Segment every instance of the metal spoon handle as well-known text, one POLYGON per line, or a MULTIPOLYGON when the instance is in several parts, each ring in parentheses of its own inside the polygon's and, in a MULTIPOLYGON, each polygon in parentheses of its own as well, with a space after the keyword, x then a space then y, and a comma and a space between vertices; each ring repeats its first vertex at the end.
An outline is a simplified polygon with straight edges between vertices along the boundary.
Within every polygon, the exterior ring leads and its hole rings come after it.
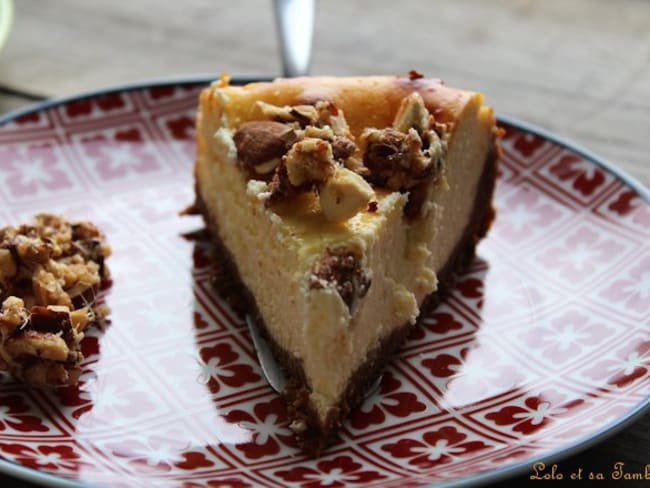
POLYGON ((304 76, 308 74, 310 69, 315 10, 315 0, 274 0, 274 9, 279 37, 281 54, 283 63, 283 76, 288 77, 304 76))
POLYGON ((273 357, 270 347, 264 338, 260 334, 255 323, 255 319, 248 313, 245 319, 254 344, 263 374, 269 384, 276 392, 281 393, 284 391, 287 381, 283 372, 273 357))
MULTIPOLYGON (((245 318, 257 355, 263 374, 267 382, 276 392, 281 393, 284 391, 287 384, 287 379, 282 370, 274 358, 269 345, 259 332, 256 325, 255 320, 252 315, 247 314, 245 318)), ((368 385, 364 393, 364 399, 367 399, 379 391, 383 376, 383 372, 372 384, 368 385)))

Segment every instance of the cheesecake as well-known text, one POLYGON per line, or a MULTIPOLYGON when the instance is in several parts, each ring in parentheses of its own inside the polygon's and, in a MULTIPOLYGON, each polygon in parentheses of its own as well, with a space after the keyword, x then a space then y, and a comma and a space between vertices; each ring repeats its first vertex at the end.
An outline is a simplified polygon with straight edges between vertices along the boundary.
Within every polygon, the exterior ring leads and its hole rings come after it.
POLYGON ((454 277, 471 263, 478 241, 486 234, 495 214, 492 203, 499 153, 494 113, 479 93, 456 89, 412 71, 408 76, 292 78, 234 86, 224 76, 201 92, 197 120, 197 155, 195 166, 196 211, 201 213, 227 273, 220 273, 245 301, 245 312, 253 317, 289 380, 284 394, 291 427, 305 452, 317 456, 331 441, 348 412, 362 401, 366 388, 375 381, 422 315, 431 310, 454 282, 454 277))

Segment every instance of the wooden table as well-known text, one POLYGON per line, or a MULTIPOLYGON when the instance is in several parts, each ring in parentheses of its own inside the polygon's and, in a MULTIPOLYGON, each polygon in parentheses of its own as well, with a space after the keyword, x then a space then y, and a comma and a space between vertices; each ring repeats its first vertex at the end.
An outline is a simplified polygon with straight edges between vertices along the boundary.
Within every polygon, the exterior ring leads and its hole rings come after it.
MULTIPOLYGON (((444 79, 451 85, 481 90, 500 113, 513 115, 553 131, 590 149, 650 187, 650 2, 639 0, 578 0, 547 2, 529 0, 401 1, 379 0, 330 0, 319 2, 314 42, 313 74, 359 74, 406 73, 410 68, 444 79)), ((160 2, 124 0, 101 1, 61 0, 55 2, 17 0, 14 29, 7 45, 0 53, 0 114, 45 97, 66 95, 146 79, 197 74, 214 75, 226 71, 236 75, 275 75, 280 67, 270 0, 160 2)), ((641 470, 650 460, 650 415, 646 415, 614 437, 560 463, 561 469, 609 470, 615 461, 624 461, 630 470, 641 470)), ((8 481, 0 475, 0 485, 8 481)))

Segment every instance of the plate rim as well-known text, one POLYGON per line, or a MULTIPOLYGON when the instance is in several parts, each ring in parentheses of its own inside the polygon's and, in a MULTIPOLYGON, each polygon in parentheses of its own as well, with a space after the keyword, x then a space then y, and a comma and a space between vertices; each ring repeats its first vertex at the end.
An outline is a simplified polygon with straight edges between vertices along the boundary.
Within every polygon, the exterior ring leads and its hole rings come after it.
MULTIPOLYGON (((451 488, 475 486, 496 482, 529 472, 533 465, 538 462, 543 462, 548 465, 579 453, 611 437, 641 418, 650 411, 650 393, 624 416, 611 421, 599 429, 566 446, 559 447, 540 457, 517 462, 505 467, 474 475, 430 485, 442 488, 451 488)), ((53 98, 37 102, 10 111, 0 116, 0 131, 7 124, 22 116, 51 109, 72 102, 114 93, 127 92, 168 85, 190 85, 209 84, 215 80, 215 76, 203 75, 154 78, 101 88, 53 98)), ((497 122, 540 137, 575 153, 598 166, 635 191, 644 202, 650 205, 650 189, 626 171, 578 143, 570 139, 535 124, 527 122, 515 116, 496 113, 497 122)), ((89 483, 21 465, 4 457, 0 457, 0 474, 10 475, 28 482, 39 483, 54 487, 91 487, 89 483)), ((238 84, 272 80, 267 76, 246 75, 232 77, 231 83, 238 84)))

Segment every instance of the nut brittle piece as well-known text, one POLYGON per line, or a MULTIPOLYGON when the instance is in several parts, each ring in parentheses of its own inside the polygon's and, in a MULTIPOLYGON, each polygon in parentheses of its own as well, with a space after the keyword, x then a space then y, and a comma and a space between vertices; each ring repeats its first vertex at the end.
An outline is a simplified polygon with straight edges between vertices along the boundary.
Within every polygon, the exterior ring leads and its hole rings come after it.
POLYGON ((107 314, 105 306, 94 304, 95 294, 102 284, 108 280, 109 274, 104 262, 111 252, 104 236, 94 224, 87 222, 71 223, 56 215, 38 214, 33 223, 14 227, 10 226, 0 229, 0 368, 8 371, 17 379, 36 386, 62 386, 76 383, 81 371, 80 364, 83 358, 80 345, 86 328, 102 321, 107 314))

